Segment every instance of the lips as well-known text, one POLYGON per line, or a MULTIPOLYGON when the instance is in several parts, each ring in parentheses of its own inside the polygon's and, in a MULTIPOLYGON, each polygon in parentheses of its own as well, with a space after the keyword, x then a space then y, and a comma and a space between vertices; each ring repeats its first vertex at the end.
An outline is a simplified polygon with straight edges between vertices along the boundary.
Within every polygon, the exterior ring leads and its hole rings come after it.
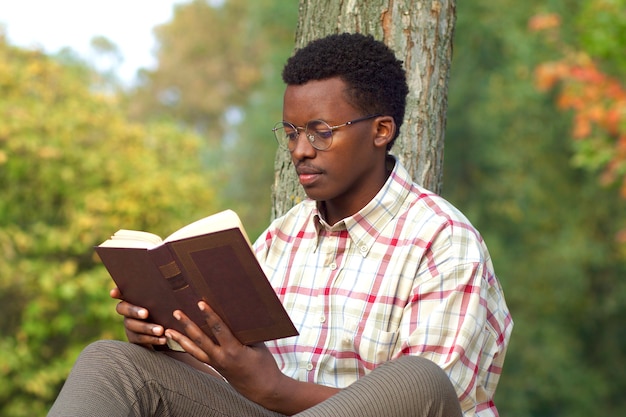
POLYGON ((304 186, 310 185, 316 181, 322 173, 322 171, 318 169, 308 166, 299 166, 295 168, 298 175, 300 184, 304 186))

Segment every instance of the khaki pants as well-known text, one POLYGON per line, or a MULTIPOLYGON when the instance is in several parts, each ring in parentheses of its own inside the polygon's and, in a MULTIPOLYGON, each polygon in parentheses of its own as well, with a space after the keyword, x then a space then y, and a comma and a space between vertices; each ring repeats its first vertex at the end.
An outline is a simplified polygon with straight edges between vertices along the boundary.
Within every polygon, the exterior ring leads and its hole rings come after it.
MULTIPOLYGON (((177 416, 189 416, 278 417, 282 415, 264 408, 242 396, 227 383, 158 352, 154 352, 126 342, 110 341, 99 341, 90 345, 82 352, 48 416, 78 417, 177 416)), ((450 381, 442 370, 433 363, 425 359, 413 357, 403 357, 380 366, 369 374, 326 401, 299 414, 300 417, 347 417, 462 416, 459 403, 450 381)))

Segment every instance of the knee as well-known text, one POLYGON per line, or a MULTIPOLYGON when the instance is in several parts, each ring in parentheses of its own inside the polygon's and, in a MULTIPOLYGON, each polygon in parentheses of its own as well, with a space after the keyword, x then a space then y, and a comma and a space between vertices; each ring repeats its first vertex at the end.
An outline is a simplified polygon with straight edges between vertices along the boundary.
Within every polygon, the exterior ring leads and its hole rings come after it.
POLYGON ((414 356, 403 356, 391 362, 398 373, 406 376, 408 383, 422 392, 426 392, 430 395, 443 401, 451 401, 458 402, 458 397, 454 387, 448 375, 435 363, 425 358, 414 356))
MULTIPOLYGON (((373 371, 371 375, 377 382, 377 386, 384 387, 384 391, 392 392, 394 400, 401 404, 403 410, 408 410, 409 413, 415 413, 415 410, 420 410, 420 415, 429 416, 461 416, 460 402, 452 383, 446 373, 435 363, 425 358, 413 356, 404 356, 397 359, 384 363, 373 371)), ((416 415, 401 413, 397 415, 416 415)))
POLYGON ((85 356, 100 355, 104 353, 124 351, 133 345, 127 342, 112 340, 99 340, 91 343, 82 350, 81 356, 85 356))
POLYGON ((106 366, 125 362, 132 361, 135 356, 145 354, 150 351, 140 346, 125 342, 113 340, 100 340, 92 343, 85 347, 78 358, 77 362, 94 364, 100 366, 106 366))
POLYGON ((408 356, 403 356, 391 362, 396 362, 397 366, 413 371, 414 374, 424 374, 436 380, 442 380, 447 381, 449 380, 446 373, 436 364, 432 361, 423 357, 406 355, 408 356))

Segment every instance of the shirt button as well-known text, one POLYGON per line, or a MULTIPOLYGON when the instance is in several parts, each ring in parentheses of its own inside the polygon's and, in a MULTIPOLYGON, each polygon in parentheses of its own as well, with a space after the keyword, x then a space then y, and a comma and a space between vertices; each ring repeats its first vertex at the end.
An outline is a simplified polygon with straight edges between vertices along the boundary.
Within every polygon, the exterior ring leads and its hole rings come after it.
POLYGON ((368 251, 368 247, 364 245, 362 247, 361 245, 359 249, 361 253, 364 253, 368 251))
POLYGON ((332 270, 338 269, 337 268, 337 264, 334 262, 329 265, 329 266, 331 269, 332 270))
POLYGON ((320 323, 324 323, 326 321, 326 317, 323 315, 319 317, 319 319, 320 323))
POLYGON ((310 371, 313 369, 313 365, 312 363, 308 363, 306 367, 307 370, 310 371))

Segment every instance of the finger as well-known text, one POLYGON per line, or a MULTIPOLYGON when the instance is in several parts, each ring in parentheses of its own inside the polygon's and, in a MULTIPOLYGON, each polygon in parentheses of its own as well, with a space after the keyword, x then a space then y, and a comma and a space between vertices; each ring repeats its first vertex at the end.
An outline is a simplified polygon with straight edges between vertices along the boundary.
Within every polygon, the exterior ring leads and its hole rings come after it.
POLYGON ((114 287, 116 288, 111 289, 109 294, 111 298, 118 299, 122 300, 121 299, 122 295, 121 292, 118 287, 114 287))
POLYGON ((223 321, 219 315, 204 301, 199 301, 198 306, 207 324, 211 330, 213 338, 217 341, 217 344, 222 345, 232 343, 241 343, 235 337, 230 329, 223 321))
POLYGON ((125 317, 137 319, 148 319, 149 313, 147 309, 129 303, 125 301, 120 301, 116 307, 116 312, 121 315, 125 317))
POLYGON ((185 314, 181 310, 177 310, 172 313, 176 320, 180 322, 183 328, 183 333, 170 329, 166 329, 165 336, 174 340, 188 353, 198 360, 211 365, 211 360, 218 351, 218 347, 213 338, 208 335, 201 329, 185 314))
POLYGON ((156 324, 147 322, 143 320, 139 320, 131 318, 126 317, 124 320, 124 325, 127 330, 134 333, 146 335, 159 337, 164 335, 164 330, 163 326, 156 324))
POLYGON ((116 307, 117 312, 124 317, 124 326, 128 340, 132 343, 146 345, 162 345, 166 343, 166 339, 164 336, 164 327, 144 320, 148 317, 148 311, 144 308, 136 306, 122 300, 116 307))
POLYGON ((171 339, 178 343, 182 347, 184 351, 192 356, 196 359, 204 363, 211 364, 211 359, 208 353, 204 351, 201 347, 189 338, 183 334, 173 329, 166 329, 165 334, 166 338, 171 339))
POLYGON ((202 348, 207 349, 214 348, 218 343, 214 336, 210 334, 210 329, 206 328, 202 329, 183 312, 180 309, 173 312, 175 319, 179 321, 183 327, 184 335, 202 348), (205 330, 209 331, 207 334, 205 330))
POLYGON ((164 336, 164 329, 162 326, 140 320, 129 318, 124 318, 124 325, 127 337, 131 343, 141 344, 162 345, 168 342, 164 336))
POLYGON ((158 337, 142 334, 135 333, 130 331, 126 330, 126 335, 129 342, 135 344, 151 348, 158 345, 167 345, 167 338, 163 336, 164 337, 158 337))
MULTIPOLYGON (((116 312, 124 317, 124 323, 126 335, 129 342, 151 348, 154 345, 162 345, 166 344, 167 340, 164 336, 164 327, 153 323, 149 323, 144 320, 148 318, 149 314, 147 309, 132 304, 125 301, 120 301, 116 307, 116 312)), ((112 298, 120 299, 121 293, 117 287, 109 291, 112 298)))

